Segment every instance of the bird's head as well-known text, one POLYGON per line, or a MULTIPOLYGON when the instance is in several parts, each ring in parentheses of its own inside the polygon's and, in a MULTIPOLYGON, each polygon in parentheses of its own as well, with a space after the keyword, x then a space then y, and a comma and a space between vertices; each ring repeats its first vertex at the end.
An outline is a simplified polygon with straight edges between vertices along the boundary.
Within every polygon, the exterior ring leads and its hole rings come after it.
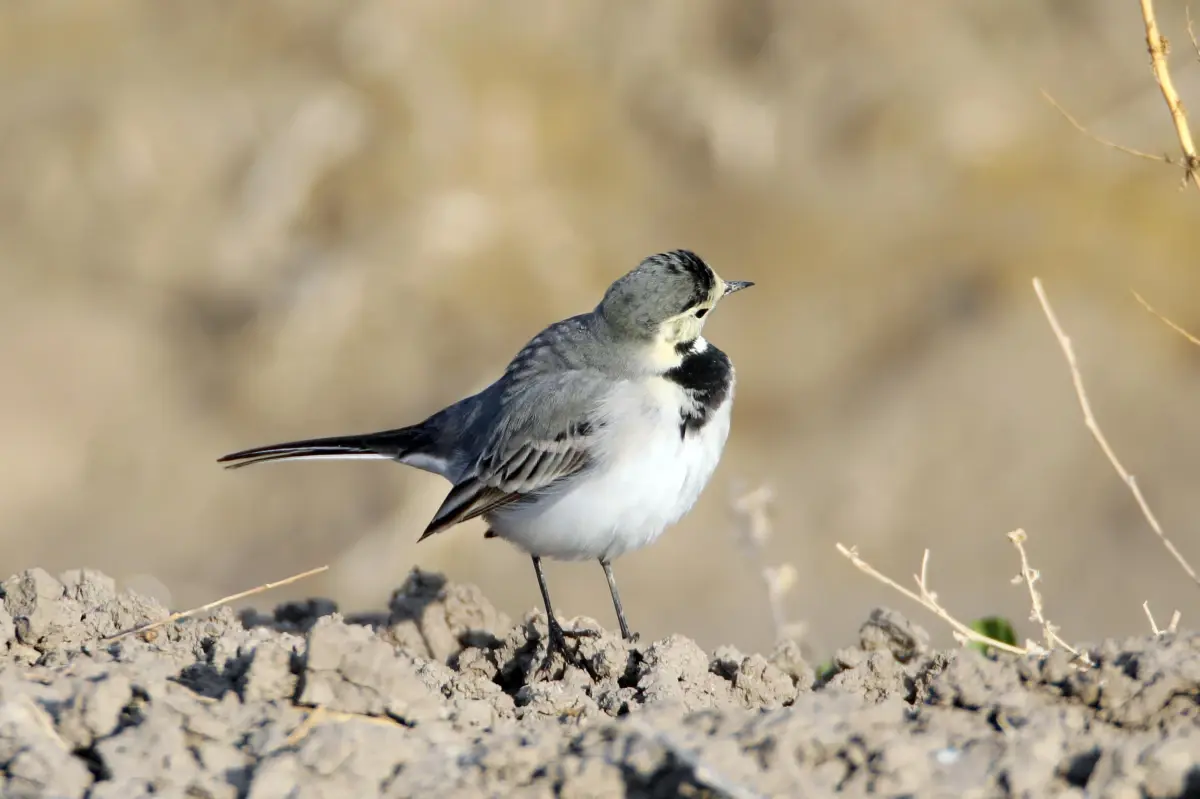
POLYGON ((676 250, 646 257, 636 268, 614 282, 607 291, 598 309, 614 331, 620 336, 646 341, 671 352, 699 338, 707 317, 723 297, 753 285, 747 281, 725 281, 695 253, 687 250, 676 250))

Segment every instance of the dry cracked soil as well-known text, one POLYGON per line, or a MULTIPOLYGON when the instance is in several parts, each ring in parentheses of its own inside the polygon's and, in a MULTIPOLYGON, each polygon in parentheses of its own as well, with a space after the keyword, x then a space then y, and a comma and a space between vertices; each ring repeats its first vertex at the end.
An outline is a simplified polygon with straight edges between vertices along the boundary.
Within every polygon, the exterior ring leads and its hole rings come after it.
POLYGON ((820 677, 790 643, 765 656, 721 648, 708 654, 683 636, 630 644, 585 618, 572 622, 597 634, 579 639, 573 665, 545 659, 544 616, 534 613, 514 626, 473 587, 450 583, 438 574, 414 571, 379 614, 344 617, 325 599, 284 604, 269 614, 227 608, 110 641, 112 635, 167 616, 167 610, 89 569, 53 575, 35 568, 0 583, 0 796, 124 799, 146 796, 271 799, 340 797, 613 796, 997 796, 1162 797, 1200 796, 1200 635, 1185 633, 1102 643, 1087 650, 1095 666, 1079 668, 1061 651, 1040 658, 988 657, 972 650, 934 652, 924 631, 891 610, 876 610, 861 628, 858 645, 839 651, 820 677))

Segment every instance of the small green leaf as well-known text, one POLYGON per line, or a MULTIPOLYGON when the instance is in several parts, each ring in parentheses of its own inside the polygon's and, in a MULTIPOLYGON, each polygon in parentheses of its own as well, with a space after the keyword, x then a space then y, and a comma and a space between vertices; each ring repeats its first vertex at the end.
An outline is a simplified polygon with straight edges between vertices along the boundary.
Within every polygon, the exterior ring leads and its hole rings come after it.
MULTIPOLYGON (((972 622, 969 626, 974 631, 998 641, 1014 646, 1018 645, 1014 628, 1011 622, 1003 617, 987 616, 972 622)), ((992 647, 980 642, 972 642, 969 646, 987 655, 992 647)))

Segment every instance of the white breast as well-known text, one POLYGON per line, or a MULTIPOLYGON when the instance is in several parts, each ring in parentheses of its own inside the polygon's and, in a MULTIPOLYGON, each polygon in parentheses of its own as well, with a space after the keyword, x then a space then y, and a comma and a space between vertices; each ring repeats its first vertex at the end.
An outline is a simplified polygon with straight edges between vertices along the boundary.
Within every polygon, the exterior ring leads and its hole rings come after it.
POLYGON ((488 518, 493 532, 533 555, 567 560, 600 559, 609 560, 653 542, 664 530, 691 509, 716 467, 729 432, 733 388, 702 429, 680 435, 680 407, 686 399, 678 386, 660 377, 619 383, 597 417, 604 425, 594 468, 576 480, 568 481, 561 492, 500 510, 488 518))

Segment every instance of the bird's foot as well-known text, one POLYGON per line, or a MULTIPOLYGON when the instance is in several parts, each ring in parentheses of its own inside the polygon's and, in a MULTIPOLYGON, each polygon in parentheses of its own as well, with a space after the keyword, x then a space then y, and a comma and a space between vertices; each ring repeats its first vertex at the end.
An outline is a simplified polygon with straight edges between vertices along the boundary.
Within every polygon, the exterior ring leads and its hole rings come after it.
POLYGON ((563 628, 554 617, 549 617, 548 630, 548 643, 545 657, 537 670, 537 676, 547 679, 555 677, 554 661, 556 652, 560 655, 564 665, 582 669, 586 669, 586 661, 580 656, 578 639, 599 637, 599 631, 588 629, 568 630, 563 628), (568 638, 576 640, 575 646, 571 649, 567 643, 568 638))
POLYGON ((564 639, 595 638, 600 636, 600 631, 589 629, 564 629, 560 628, 560 632, 564 639))

